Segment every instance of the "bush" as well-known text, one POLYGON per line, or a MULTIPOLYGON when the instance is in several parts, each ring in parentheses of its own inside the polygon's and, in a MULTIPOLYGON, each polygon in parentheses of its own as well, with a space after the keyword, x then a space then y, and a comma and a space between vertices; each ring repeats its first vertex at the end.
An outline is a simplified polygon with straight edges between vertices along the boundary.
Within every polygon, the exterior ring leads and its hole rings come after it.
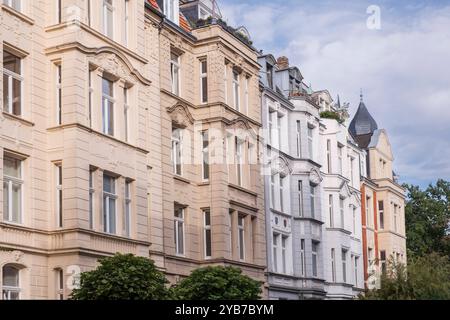
POLYGON ((168 291, 166 287, 167 281, 163 273, 157 270, 153 262, 147 258, 137 257, 131 254, 124 255, 117 254, 113 257, 104 258, 99 260, 100 266, 95 270, 81 274, 80 288, 73 290, 72 297, 73 300, 160 300, 169 298, 168 291))
POLYGON ((260 299, 261 289, 261 283, 242 274, 240 269, 232 267, 227 267, 218 266, 214 267, 208 267, 195 270, 190 276, 182 281, 171 289, 174 299, 181 300, 256 300, 260 299))
POLYGON ((320 115, 321 118, 331 119, 335 119, 337 121, 341 124, 344 122, 341 118, 339 114, 333 111, 323 111, 325 112, 321 112, 320 115))

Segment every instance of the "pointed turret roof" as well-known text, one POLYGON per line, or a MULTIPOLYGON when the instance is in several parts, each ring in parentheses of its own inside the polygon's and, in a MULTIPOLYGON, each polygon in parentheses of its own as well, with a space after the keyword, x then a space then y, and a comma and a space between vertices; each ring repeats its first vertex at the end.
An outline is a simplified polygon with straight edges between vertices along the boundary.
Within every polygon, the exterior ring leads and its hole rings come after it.
POLYGON ((369 112, 365 104, 364 105, 363 96, 361 92, 361 101, 355 116, 351 122, 349 128, 349 130, 353 137, 357 138, 355 137, 366 135, 372 135, 374 131, 378 129, 378 126, 376 122, 369 112))

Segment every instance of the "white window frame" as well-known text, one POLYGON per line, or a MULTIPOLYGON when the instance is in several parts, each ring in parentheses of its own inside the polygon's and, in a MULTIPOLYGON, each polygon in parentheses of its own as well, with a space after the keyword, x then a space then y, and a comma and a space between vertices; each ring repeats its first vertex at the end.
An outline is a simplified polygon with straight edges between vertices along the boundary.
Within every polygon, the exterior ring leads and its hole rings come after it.
MULTIPOLYGON (((18 74, 9 70, 4 67, 4 61, 3 64, 3 74, 7 77, 8 85, 8 97, 7 106, 4 105, 3 108, 5 112, 18 116, 22 116, 23 112, 22 108, 23 104, 23 85, 24 79, 22 75, 23 71, 23 58, 16 55, 10 52, 11 51, 4 50, 9 54, 17 58, 19 61, 20 74, 18 74), (19 114, 13 114, 13 80, 19 81, 20 85, 20 102, 19 106, 20 112, 19 114)), ((2 93, 5 95, 5 92, 2 93)))
POLYGON ((345 199, 341 197, 340 196, 339 200, 340 218, 341 228, 345 230, 345 199))
POLYGON ((102 78, 102 106, 103 128, 103 133, 106 135, 114 136, 115 134, 115 119, 114 114, 115 102, 116 102, 114 98, 114 82, 111 81, 105 78, 102 78), (108 81, 112 86, 112 96, 104 92, 103 87, 103 81, 108 81), (110 102, 112 105, 112 111, 113 109, 112 115, 111 115, 109 110, 109 106, 110 102), (112 128, 110 128, 109 122, 111 116, 112 116, 112 128))
POLYGON ((172 130, 172 135, 171 139, 172 143, 172 151, 171 153, 172 155, 173 173, 178 176, 182 176, 183 174, 183 129, 175 127, 173 127, 172 130), (175 137, 174 134, 177 130, 179 133, 179 137, 175 137), (178 162, 178 158, 180 162, 179 164, 178 162), (179 166, 179 170, 178 172, 178 168, 179 166))
POLYGON ((200 100, 201 104, 207 104, 208 102, 209 95, 208 88, 208 62, 206 58, 202 58, 201 60, 200 58, 200 100), (206 79, 206 99, 203 98, 205 98, 203 94, 204 92, 204 79, 206 79), (203 67, 205 64, 205 72, 203 71, 203 67))
POLYGON ((278 273, 278 240, 280 235, 276 233, 274 233, 273 236, 273 266, 274 272, 278 273))
MULTIPOLYGON (((4 159, 9 158, 15 161, 19 161, 20 165, 19 172, 19 177, 15 177, 9 176, 4 173, 3 175, 4 185, 7 184, 8 202, 9 206, 8 207, 8 212, 3 214, 4 221, 11 224, 22 224, 23 220, 23 202, 24 198, 23 189, 24 182, 23 173, 23 160, 8 155, 4 155, 4 159), (12 207, 13 199, 13 195, 12 191, 13 185, 17 185, 20 189, 19 198, 20 196, 19 202, 20 208, 18 208, 18 214, 17 221, 13 221, 13 205, 12 207)), ((5 168, 5 166, 2 167, 5 168)))
POLYGON ((245 243, 245 218, 242 216, 238 216, 238 239, 239 257, 240 261, 244 261, 246 256, 245 243))
POLYGON ((249 112, 249 78, 245 77, 244 84, 244 111, 247 116, 249 112))
POLYGON ((16 293, 18 297, 17 300, 21 300, 21 291, 22 293, 21 286, 21 270, 15 267, 16 266, 8 265, 9 264, 2 266, 2 300, 12 300, 10 296, 14 293, 16 293), (19 285, 18 287, 14 286, 8 286, 4 285, 4 271, 6 267, 9 267, 16 270, 17 272, 18 281, 19 285))
POLYGON ((348 250, 344 249, 343 248, 341 252, 342 264, 342 277, 343 283, 347 283, 347 258, 348 250))
POLYGON ((335 250, 333 247, 331 250, 331 264, 332 282, 335 283, 336 281, 336 263, 335 250))
POLYGON ((332 194, 330 194, 329 197, 329 214, 330 224, 329 222, 330 228, 334 228, 335 224, 334 223, 334 207, 333 209, 334 203, 334 198, 332 194))
POLYGON ((299 180, 298 183, 298 191, 299 209, 299 217, 304 217, 304 206, 303 201, 304 203, 303 195, 304 197, 303 190, 303 181, 299 180))
POLYGON ((103 12, 103 34, 108 37, 112 39, 113 39, 114 35, 114 10, 115 12, 114 4, 114 0, 103 0, 103 4, 102 8, 103 12), (111 30, 109 30, 109 19, 111 19, 111 30))
POLYGON ((232 77, 233 83, 233 103, 234 109, 240 112, 240 77, 239 73, 235 70, 233 70, 233 79, 232 77))
POLYGON ((95 192, 95 181, 94 183, 95 177, 95 171, 91 169, 89 171, 89 227, 92 231, 94 228, 94 218, 95 192))
POLYGON ((19 12, 22 12, 23 7, 22 4, 22 0, 3 0, 3 4, 4 4, 13 9, 19 12))
POLYGON ((327 170, 330 175, 332 172, 332 165, 331 148, 331 140, 328 139, 327 142, 327 170))
POLYGON ((175 208, 174 219, 174 233, 175 247, 175 251, 176 255, 183 256, 185 255, 185 208, 175 208), (176 212, 179 209, 181 213, 181 217, 177 217, 176 212), (181 234, 181 240, 180 237, 180 232, 181 234))
POLYGON ((299 120, 297 120, 296 125, 297 126, 296 129, 297 129, 296 136, 297 154, 297 157, 300 158, 301 158, 302 154, 301 149, 301 140, 302 142, 301 135, 301 121, 299 120))
POLYGON ((59 300, 64 300, 64 273, 63 269, 59 268, 55 270, 56 282, 56 288, 55 286, 56 292, 56 299, 59 300))
POLYGON ((210 163, 209 144, 209 132, 210 131, 206 130, 202 132, 201 131, 202 151, 202 180, 205 182, 209 181, 211 172, 209 161, 210 163))
POLYGON ((204 239, 204 253, 205 259, 211 259, 212 257, 212 236, 211 217, 211 213, 210 209, 206 209, 204 210, 203 210, 204 234, 203 233, 204 239), (207 237, 208 231, 210 236, 209 239, 209 244, 208 241, 208 235, 207 237), (208 245, 210 249, 210 254, 208 254, 208 245), (209 225, 207 219, 208 221, 207 216, 209 216, 209 225))
POLYGON ((130 180, 126 180, 125 183, 124 206, 125 204, 124 213, 124 223, 123 227, 124 231, 124 235, 127 237, 131 237, 131 226, 132 204, 132 181, 130 180))
POLYGON ((124 108, 124 129, 125 141, 128 142, 129 140, 129 112, 130 108, 129 101, 129 91, 131 91, 127 88, 123 88, 124 108))
POLYGON ((57 219, 57 227, 62 229, 63 225, 63 184, 62 186, 63 179, 62 181, 63 170, 62 163, 58 163, 56 164, 55 165, 55 198, 55 202, 56 206, 55 211, 57 219))
POLYGON ((280 212, 285 212, 285 206, 286 202, 285 195, 285 182, 287 179, 287 177, 280 174, 279 175, 279 206, 280 212))
POLYGON ((245 142, 241 140, 237 137, 235 137, 235 150, 236 160, 235 158, 236 164, 236 177, 237 181, 236 181, 238 186, 242 186, 244 185, 243 166, 244 165, 243 158, 243 145, 245 142))
POLYGON ((117 233, 117 201, 118 197, 116 193, 117 191, 117 179, 109 174, 104 174, 103 180, 105 176, 109 177, 112 181, 113 191, 114 193, 109 192, 105 191, 105 187, 103 185, 103 224, 104 222, 103 231, 106 233, 114 235, 117 233), (110 225, 111 209, 110 204, 110 200, 113 200, 114 210, 114 231, 110 225), (107 204, 105 208, 105 203, 107 204))
POLYGON ((171 68, 171 78, 172 92, 174 95, 181 96, 181 56, 173 52, 171 52, 170 64, 171 68))
POLYGON ((306 255, 306 250, 305 246, 306 244, 305 239, 301 239, 300 242, 300 260, 301 270, 301 274, 304 278, 306 275, 306 259, 305 253, 306 255))
POLYGON ((358 269, 359 269, 358 267, 359 257, 355 256, 354 257, 354 284, 357 288, 358 284, 358 269))
MULTIPOLYGON (((88 83, 89 87, 88 102, 88 109, 89 125, 91 129, 92 127, 92 112, 93 98, 93 94, 94 90, 92 80, 92 72, 90 69, 88 72, 88 83)), ((102 109, 103 107, 103 101, 102 103, 102 109)))
POLYGON ((179 4, 178 0, 164 0, 164 13, 167 17, 170 20, 177 25, 179 25, 179 4))
POLYGON ((315 219, 316 213, 316 194, 315 196, 316 190, 316 186, 314 186, 311 182, 310 185, 310 206, 311 218, 315 219))
POLYGON ((275 182, 275 174, 272 174, 270 180, 271 178, 270 186, 270 190, 271 192, 270 197, 270 201, 271 209, 275 209, 276 201, 275 191, 276 187, 275 182))
POLYGON ((282 268, 282 272, 283 274, 287 274, 287 247, 288 237, 282 235, 281 238, 281 256, 282 268))
POLYGON ((62 67, 61 63, 59 63, 55 65, 55 69, 56 89, 56 119, 57 125, 62 125, 62 67))

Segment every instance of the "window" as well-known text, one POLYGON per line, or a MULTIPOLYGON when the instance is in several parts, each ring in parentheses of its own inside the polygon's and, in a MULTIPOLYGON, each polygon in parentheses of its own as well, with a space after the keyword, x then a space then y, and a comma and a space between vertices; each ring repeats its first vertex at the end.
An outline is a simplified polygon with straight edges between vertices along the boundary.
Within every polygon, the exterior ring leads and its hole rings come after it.
POLYGON ((124 42, 125 46, 128 46, 129 44, 129 39, 130 21, 130 0, 125 0, 124 7, 124 42))
POLYGON ((17 116, 21 116, 22 112, 22 86, 23 78, 21 74, 22 66, 22 60, 18 57, 5 50, 3 52, 3 111, 17 116))
POLYGON ((172 93, 178 96, 180 96, 180 80, 181 82, 180 71, 181 67, 180 62, 180 56, 172 52, 171 55, 171 75, 172 89, 172 93))
POLYGON ((318 277, 318 243, 314 241, 312 243, 312 271, 313 277, 318 277))
POLYGON ((371 197, 367 196, 366 197, 366 204, 365 208, 366 210, 365 214, 366 218, 366 226, 370 226, 370 209, 371 197))
POLYGON ((269 64, 266 64, 267 68, 267 74, 268 86, 273 89, 273 66, 269 64))
POLYGON ((224 69, 224 98, 225 104, 228 104, 228 69, 227 71, 228 67, 227 64, 225 64, 224 69))
POLYGON ((102 80, 102 106, 103 128, 103 133, 109 135, 114 136, 114 99, 113 86, 113 82, 112 82, 104 78, 102 80))
POLYGON ((277 125, 278 144, 278 149, 281 150, 282 146, 282 128, 281 124, 283 116, 278 114, 277 125))
POLYGON ((204 181, 208 181, 210 178, 209 154, 209 136, 208 131, 205 131, 201 133, 202 139, 202 176, 204 181))
POLYGON ((240 91, 239 74, 237 71, 233 71, 233 96, 234 108, 238 111, 240 111, 240 91))
POLYGON ((110 38, 113 38, 113 30, 114 26, 113 17, 114 13, 113 0, 103 0, 103 34, 110 38))
POLYGON ((185 238, 184 231, 185 215, 184 217, 185 212, 184 208, 175 208, 174 217, 174 237, 176 254, 179 255, 184 255, 185 249, 185 238))
POLYGON ((328 173, 332 173, 331 162, 332 161, 331 156, 331 141, 329 140, 327 140, 327 167, 328 173))
POLYGON ((329 195, 329 214, 330 228, 334 228, 334 217, 333 202, 333 195, 329 195))
POLYGON ((308 144, 309 156, 312 160, 313 158, 313 128, 309 127, 308 128, 308 144))
POLYGON ((273 267, 275 272, 278 272, 278 241, 279 235, 277 234, 273 234, 273 267))
POLYGON ((343 283, 347 283, 347 250, 343 249, 342 250, 342 277, 343 283))
POLYGON ((62 269, 57 269, 55 270, 56 282, 56 296, 57 300, 64 300, 64 273, 62 269))
POLYGON ((92 71, 89 70, 88 75, 89 92, 88 101, 89 125, 92 129, 92 109, 93 93, 94 91, 92 81, 92 71))
POLYGON ((87 23, 90 28, 91 26, 91 5, 92 7, 91 1, 93 0, 87 0, 87 23))
POLYGON ((302 276, 306 276, 306 268, 305 251, 305 240, 303 239, 301 239, 300 263, 301 267, 301 274, 302 276))
POLYGON ((167 17, 170 20, 176 24, 179 25, 179 1, 177 0, 164 0, 164 6, 163 4, 164 12, 164 13, 167 17))
POLYGON ((286 177, 284 177, 280 175, 280 183, 279 187, 280 201, 280 211, 283 212, 285 211, 285 209, 284 188, 286 177))
POLYGON ((129 101, 129 89, 125 88, 123 89, 124 109, 124 127, 125 141, 129 142, 129 108, 130 110, 129 101))
POLYGON ((270 198, 271 204, 271 208, 274 209, 275 209, 275 175, 271 175, 271 184, 270 182, 271 194, 270 198))
POLYGON ((373 254, 373 250, 372 248, 368 248, 368 257, 369 267, 371 267, 372 266, 374 261, 373 254))
POLYGON ((381 271, 384 275, 385 274, 387 270, 386 257, 386 252, 387 251, 384 250, 380 251, 380 257, 381 271))
POLYGON ((336 282, 336 271, 335 250, 333 247, 331 250, 331 261, 332 277, 332 282, 336 282))
POLYGON ((63 200, 62 179, 62 164, 57 164, 55 167, 55 175, 56 195, 55 199, 56 205, 57 227, 61 228, 63 227, 63 200))
POLYGON ((301 122, 299 121, 297 121, 297 127, 296 125, 297 131, 296 133, 297 157, 301 158, 301 122))
POLYGON ((280 239, 282 239, 281 248, 282 269, 282 273, 285 274, 287 273, 286 253, 287 247, 287 237, 284 236, 280 239))
POLYGON ((351 207, 353 208, 353 234, 354 236, 358 235, 356 233, 356 214, 357 210, 355 206, 351 207))
POLYGON ((311 214, 311 218, 315 218, 315 187, 311 182, 310 185, 310 202, 311 214))
POLYGON ((132 207, 131 192, 132 182, 130 181, 126 181, 125 184, 125 198, 124 196, 125 204, 124 220, 123 222, 124 234, 126 237, 130 237, 131 233, 131 219, 132 207))
POLYGON ((203 211, 204 221, 204 229, 205 257, 207 259, 212 257, 212 241, 211 220, 211 215, 210 210, 205 210, 203 211))
POLYGON ((299 217, 303 217, 304 216, 303 207, 303 185, 302 181, 298 181, 298 192, 299 210, 299 217))
POLYGON ((351 186, 354 186, 354 159, 353 157, 349 157, 349 170, 350 168, 349 172, 350 176, 351 186))
POLYGON ((55 70, 56 68, 56 115, 57 125, 61 125, 62 123, 62 68, 61 64, 57 64, 55 70))
POLYGON ((62 21, 62 0, 56 0, 56 23, 60 24, 62 21))
POLYGON ((249 110, 249 79, 247 78, 245 78, 244 83, 244 110, 245 114, 248 114, 249 110))
POLYGON ((3 3, 8 6, 20 12, 22 8, 21 4, 21 0, 3 0, 3 3))
POLYGON ((4 221, 12 223, 20 224, 22 221, 22 187, 24 182, 22 179, 22 161, 12 157, 6 155, 4 156, 3 179, 3 200, 4 208, 3 206, 4 221))
POLYGON ((94 217, 94 201, 95 195, 94 197, 95 192, 94 183, 94 177, 95 171, 91 169, 90 168, 89 175, 89 228, 92 230, 94 227, 94 221, 93 223, 94 217))
POLYGON ((183 138, 182 132, 183 134, 182 129, 173 127, 172 130, 172 156, 173 170, 174 174, 182 176, 182 136, 183 138))
POLYGON ((397 232, 398 230, 398 215, 397 217, 398 211, 398 205, 394 204, 394 216, 393 214, 394 220, 394 232, 397 232))
POLYGON ((240 260, 245 260, 245 224, 244 217, 240 216, 238 218, 238 231, 239 243, 238 241, 239 247, 239 254, 240 260))
POLYGON ((208 72, 207 61, 208 60, 204 59, 200 61, 200 88, 201 98, 200 102, 204 104, 208 102, 208 72))
POLYGON ((338 144, 338 173, 342 175, 343 171, 342 172, 343 164, 343 148, 342 146, 338 144))
POLYGON ((342 198, 340 198, 340 216, 341 228, 344 229, 345 229, 345 220, 344 203, 344 199, 342 198))
POLYGON ((379 201, 378 203, 379 211, 380 227, 380 229, 384 229, 384 201, 379 201))
POLYGON ((355 256, 354 259, 354 285, 357 286, 358 286, 358 266, 359 258, 355 256))
POLYGON ((2 294, 3 300, 20 300, 20 294, 21 290, 20 285, 20 270, 13 266, 5 265, 2 270, 2 294))
POLYGON ((243 184, 243 171, 242 173, 243 166, 243 154, 242 149, 243 141, 236 137, 235 140, 236 163, 236 168, 237 184, 240 186, 244 185, 243 184))
POLYGON ((268 125, 269 129, 269 143, 271 146, 274 142, 274 136, 273 138, 274 132, 274 122, 277 118, 276 119, 277 113, 269 110, 269 115, 268 119, 269 121, 268 125))
POLYGON ((104 232, 112 234, 116 234, 116 203, 117 195, 115 194, 116 188, 115 183, 116 185, 116 179, 110 175, 104 174, 103 177, 103 227, 104 232))

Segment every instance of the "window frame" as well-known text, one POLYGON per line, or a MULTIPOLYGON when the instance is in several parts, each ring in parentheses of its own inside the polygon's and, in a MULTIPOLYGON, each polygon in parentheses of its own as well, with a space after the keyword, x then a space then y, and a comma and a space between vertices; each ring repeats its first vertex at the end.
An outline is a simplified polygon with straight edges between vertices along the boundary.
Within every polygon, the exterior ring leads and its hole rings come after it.
POLYGON ((55 76, 56 82, 56 119, 57 125, 62 125, 62 65, 61 63, 57 63, 56 65, 55 63, 56 78, 55 76))
MULTIPOLYGON (((7 195, 8 197, 8 210, 7 217, 4 209, 3 216, 3 221, 10 224, 14 224, 21 225, 23 222, 23 216, 24 188, 24 160, 10 155, 5 154, 3 160, 3 188, 5 189, 5 182, 8 183, 7 195), (9 176, 5 174, 5 159, 8 158, 14 161, 18 161, 20 165, 19 172, 19 177, 9 176), (18 203, 19 207, 17 210, 17 221, 13 221, 13 212, 14 208, 11 204, 13 203, 12 199, 13 195, 13 187, 15 184, 20 189, 18 203)), ((5 209, 5 203, 4 206, 5 209)))
POLYGON ((348 250, 346 249, 342 249, 341 251, 342 269, 342 277, 343 283, 347 283, 348 278, 347 262, 347 258, 348 250))
POLYGON ((181 55, 175 53, 175 52, 171 51, 170 55, 170 61, 171 83, 171 93, 177 96, 181 96, 181 55))
POLYGON ((172 150, 171 154, 172 158, 173 174, 177 175, 178 176, 182 176, 183 174, 183 135, 184 129, 177 127, 173 126, 172 129, 171 144, 172 142, 172 150), (179 136, 174 136, 175 132, 179 132, 179 136), (179 161, 181 163, 178 163, 178 159, 179 161))
MULTIPOLYGON (((5 60, 3 60, 3 67, 2 65, 3 73, 3 81, 5 81, 5 76, 8 82, 7 97, 3 91, 3 111, 14 116, 23 117, 23 99, 24 95, 23 90, 24 85, 23 66, 23 57, 19 56, 4 48, 3 51, 3 57, 5 52, 18 60, 18 67, 20 72, 19 74, 5 68, 5 60), (19 97, 19 113, 17 114, 14 113, 14 80, 19 81, 19 88, 20 92, 19 97), (6 100, 7 108, 5 108, 5 101, 6 97, 9 98, 6 100)), ((5 83, 2 84, 5 86, 5 83)))
POLYGON ((10 264, 7 264, 2 267, 2 286, 1 290, 2 294, 2 300, 8 300, 6 301, 16 300, 20 300, 22 291, 21 284, 21 270, 15 266, 10 264), (8 268, 15 270, 16 273, 17 271, 17 282, 18 286, 6 286, 5 283, 5 269, 8 268), (17 299, 11 299, 11 294, 17 294, 17 299))
POLYGON ((199 60, 200 62, 200 103, 203 104, 207 104, 208 102, 209 95, 208 88, 209 90, 208 79, 208 62, 207 58, 203 58, 199 60), (206 87, 206 92, 205 89, 205 85, 206 87), (205 65, 205 69, 203 68, 205 65))
POLYGON ((209 130, 206 130, 201 132, 202 149, 202 181, 207 183, 210 179, 211 170, 210 165, 210 153, 209 130))
POLYGON ((94 223, 95 193, 95 170, 91 169, 89 169, 89 227, 92 231, 95 228, 94 223))
POLYGON ((336 281, 336 263, 335 248, 331 248, 331 260, 332 278, 332 282, 335 283, 336 281))
POLYGON ((378 202, 379 216, 380 224, 379 226, 380 230, 384 230, 385 226, 384 213, 384 202, 385 201, 381 200, 379 201, 378 202))
POLYGON ((3 4, 19 12, 23 13, 23 4, 22 0, 3 0, 3 4), (15 5, 14 4, 18 5, 18 9, 15 5))
POLYGON ((181 256, 185 256, 186 247, 185 240, 185 208, 181 207, 175 207, 174 212, 174 231, 175 251, 176 255, 181 256), (177 216, 177 212, 179 209, 180 216, 177 216), (180 232, 181 234, 181 239, 180 236, 180 232))
POLYGON ((102 76, 102 122, 103 122, 102 126, 102 130, 103 134, 108 135, 114 137, 115 135, 115 118, 114 113, 115 105, 116 101, 114 97, 114 82, 102 76), (111 91, 108 93, 104 92, 105 82, 107 82, 111 87, 111 91), (110 122, 112 122, 112 128, 110 128, 110 122), (112 116, 110 113, 110 107, 112 111, 112 116))
POLYGON ((239 253, 239 257, 240 261, 245 261, 246 257, 245 242, 245 217, 239 215, 238 218, 238 241, 239 253))
POLYGON ((304 201, 303 197, 304 195, 303 186, 303 182, 302 180, 298 180, 298 191, 299 209, 299 217, 304 217, 304 201))
POLYGON ((55 204, 56 204, 55 208, 57 227, 62 229, 64 224, 63 221, 63 167, 61 162, 58 163, 55 163, 54 171, 55 173, 55 204))
POLYGON ((211 213, 210 209, 204 209, 203 212, 203 226, 204 246, 204 256, 207 260, 212 258, 212 228, 211 213), (208 215, 210 217, 207 219, 208 215), (208 232, 209 234, 209 239, 208 236, 208 232), (209 250, 209 254, 208 256, 208 252, 209 250), (209 219, 209 224, 208 222, 209 219))
POLYGON ((232 79, 233 87, 233 106, 236 111, 240 112, 240 75, 238 71, 234 70, 233 71, 233 75, 232 79))
POLYGON ((103 231, 108 234, 115 235, 117 234, 117 201, 118 197, 117 192, 117 179, 115 176, 105 173, 103 175, 103 213, 102 211, 103 219, 103 231), (113 188, 112 192, 105 190, 105 177, 111 178, 111 185, 113 188), (113 201, 114 209, 114 231, 110 225, 111 219, 111 200, 113 201), (105 203, 108 205, 105 207, 105 203))
POLYGON ((131 237, 131 227, 132 205, 132 187, 133 181, 127 179, 126 181, 125 179, 124 206, 124 223, 123 227, 124 231, 124 235, 129 238, 131 237))
POLYGON ((114 38, 114 15, 115 9, 113 0, 103 0, 102 10, 103 22, 102 20, 103 26, 103 30, 102 30, 104 35, 109 38, 112 39, 114 38), (109 30, 110 26, 111 24, 111 30, 110 28, 109 30))
POLYGON ((129 142, 129 115, 130 105, 129 103, 130 89, 126 87, 124 87, 123 90, 123 95, 124 121, 124 140, 127 142, 129 142))
POLYGON ((311 259, 312 265, 312 277, 314 278, 318 278, 319 272, 318 260, 319 248, 319 243, 315 241, 312 241, 312 247, 311 251, 312 261, 311 259))

